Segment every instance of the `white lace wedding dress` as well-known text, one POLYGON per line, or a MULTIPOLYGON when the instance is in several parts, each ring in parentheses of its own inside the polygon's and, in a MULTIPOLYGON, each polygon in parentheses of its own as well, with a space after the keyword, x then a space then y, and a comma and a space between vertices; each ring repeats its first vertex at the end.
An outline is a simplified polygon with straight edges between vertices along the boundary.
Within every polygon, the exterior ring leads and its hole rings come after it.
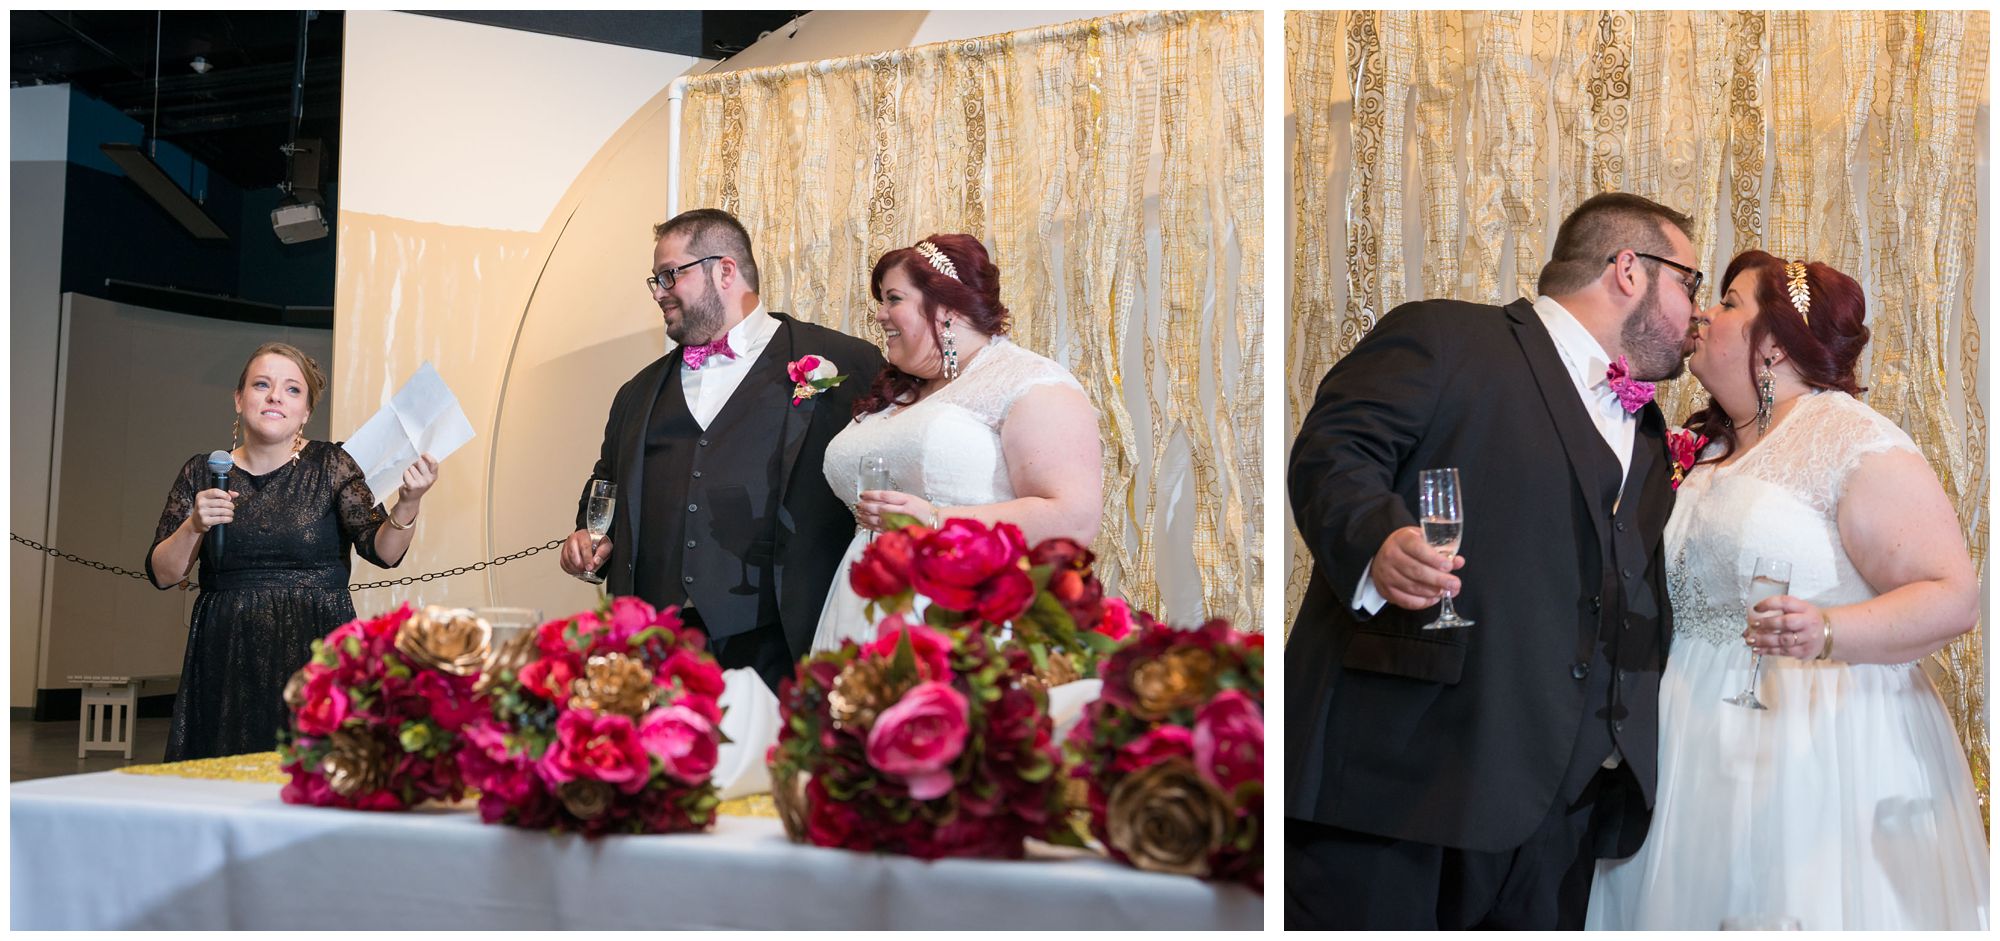
MULTIPOLYGON (((1025 392, 1042 385, 1059 384, 1082 390, 1075 378, 1060 364, 996 336, 968 362, 958 377, 915 404, 889 407, 856 420, 831 439, 825 451, 823 472, 834 493, 851 508, 858 502, 860 467, 863 458, 885 457, 893 490, 924 497, 949 518, 952 507, 989 505, 1016 499, 1001 442, 1001 429, 1012 406, 1025 392)), ((846 572, 867 545, 866 531, 857 533, 841 563, 824 606, 812 646, 814 652, 836 649, 848 638, 864 643, 875 636, 875 624, 864 615, 864 601, 851 588, 846 572)))
POLYGON ((1652 825, 1642 850, 1630 859, 1600 861, 1590 899, 1587 927, 1621 929, 1716 929, 1728 916, 1781 915, 1799 919, 1805 929, 1984 929, 1988 923, 1988 849, 1969 768, 1942 702, 1919 664, 1880 665, 1765 657, 1758 693, 1768 712, 1724 703, 1748 683, 1752 658, 1743 641, 1750 575, 1758 557, 1787 560, 1793 567, 1789 593, 1826 608, 1864 601, 1877 594, 1858 573, 1840 542, 1836 512, 1846 478, 1866 455, 1892 449, 1917 451, 1907 434, 1845 392, 1810 394, 1765 440, 1727 467, 1700 466, 1683 481, 1665 536, 1675 636, 1660 688, 1660 777, 1652 825))

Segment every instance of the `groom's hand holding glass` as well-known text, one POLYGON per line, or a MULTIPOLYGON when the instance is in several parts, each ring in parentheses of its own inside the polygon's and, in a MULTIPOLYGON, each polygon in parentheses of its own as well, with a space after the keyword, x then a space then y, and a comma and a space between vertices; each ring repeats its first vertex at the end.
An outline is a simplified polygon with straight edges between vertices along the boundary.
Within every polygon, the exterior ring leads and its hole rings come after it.
POLYGON ((1368 574, 1376 588, 1389 603, 1410 610, 1423 610, 1440 604, 1445 593, 1457 594, 1461 586, 1458 578, 1450 574, 1465 565, 1464 557, 1456 555, 1447 558, 1427 541, 1420 526, 1408 526, 1393 531, 1374 555, 1368 574))
POLYGON ((563 542, 559 563, 565 573, 581 578, 585 573, 594 572, 603 566, 612 551, 612 541, 608 536, 596 537, 587 529, 578 529, 563 542))

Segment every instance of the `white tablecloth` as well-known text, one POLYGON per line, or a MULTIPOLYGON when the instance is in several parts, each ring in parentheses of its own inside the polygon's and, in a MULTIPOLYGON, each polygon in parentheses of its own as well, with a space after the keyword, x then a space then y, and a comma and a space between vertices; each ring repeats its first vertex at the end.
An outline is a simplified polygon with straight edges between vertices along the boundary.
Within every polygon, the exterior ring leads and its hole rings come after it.
POLYGON ((279 786, 102 772, 11 785, 11 924, 14 929, 445 929, 676 929, 703 928, 785 929, 1259 928, 1263 897, 1241 887, 1141 872, 1100 859, 932 862, 792 845, 776 820, 725 816, 709 834, 586 839, 481 824, 473 811, 449 810, 389 814, 291 806, 278 800, 279 786))

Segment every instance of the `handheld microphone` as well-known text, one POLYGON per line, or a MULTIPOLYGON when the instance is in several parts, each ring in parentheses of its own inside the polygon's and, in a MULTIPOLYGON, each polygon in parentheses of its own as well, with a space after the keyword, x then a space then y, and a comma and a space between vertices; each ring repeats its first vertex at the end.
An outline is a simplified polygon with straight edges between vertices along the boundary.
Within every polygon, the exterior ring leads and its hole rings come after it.
MULTIPOLYGON (((234 463, 229 451, 217 450, 210 453, 207 462, 207 467, 213 479, 215 488, 227 491, 228 487, 227 476, 234 463)), ((210 531, 211 540, 216 560, 220 559, 224 544, 224 524, 215 524, 210 531)))

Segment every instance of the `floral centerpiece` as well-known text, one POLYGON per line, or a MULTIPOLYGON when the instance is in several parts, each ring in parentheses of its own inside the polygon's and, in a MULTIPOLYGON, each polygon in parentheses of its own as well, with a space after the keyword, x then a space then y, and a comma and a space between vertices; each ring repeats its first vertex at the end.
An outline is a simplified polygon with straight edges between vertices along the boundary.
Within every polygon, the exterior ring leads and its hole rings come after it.
POLYGON ((1245 882, 1262 889, 1263 697, 1262 635, 1233 631, 1225 621, 1213 620, 1194 630, 1180 630, 1158 623, 1140 611, 1136 637, 1102 664, 1103 696, 1088 706, 1064 745, 1074 760, 1071 775, 1087 784, 1091 829, 1112 857, 1142 869, 1245 882))
POLYGON ((725 682, 699 631, 684 627, 674 607, 660 612, 636 597, 619 597, 600 607, 518 634, 494 652, 478 684, 481 714, 465 725, 459 763, 467 782, 480 790, 479 809, 485 822, 590 834, 676 832, 707 829, 713 822, 719 799, 711 777, 721 742, 719 701, 725 682))
POLYGON ((292 676, 282 695, 293 716, 289 728, 279 733, 280 766, 291 778, 280 794, 285 802, 376 810, 402 810, 429 800, 459 800, 466 790, 455 758, 466 724, 482 712, 473 691, 489 648, 490 626, 467 611, 427 607, 419 614, 407 603, 386 615, 346 623, 312 644, 312 659, 292 676))
POLYGON ((956 627, 976 622, 994 628, 1009 627, 1009 641, 1029 654, 1036 674, 1050 687, 1094 675, 1097 662, 1129 633, 1128 621, 1107 617, 1103 588, 1091 570, 1095 555, 1074 540, 1056 537, 1028 548, 1019 527, 1003 522, 990 526, 972 519, 952 518, 935 531, 906 517, 891 515, 888 522, 899 527, 879 534, 850 569, 850 586, 869 603, 868 616, 913 614, 918 595, 927 600, 922 619, 933 627, 956 627))
POLYGON ((1059 771, 1062 759, 1053 740, 1045 690, 1030 674, 1030 655, 1021 647, 996 648, 988 635, 974 626, 934 628, 893 615, 882 621, 879 637, 864 647, 848 641, 840 650, 812 655, 781 686, 782 732, 769 754, 775 799, 788 835, 795 841, 849 849, 894 852, 930 859, 946 857, 1019 858, 1029 837, 1075 845, 1081 842, 1067 824, 1059 771))

